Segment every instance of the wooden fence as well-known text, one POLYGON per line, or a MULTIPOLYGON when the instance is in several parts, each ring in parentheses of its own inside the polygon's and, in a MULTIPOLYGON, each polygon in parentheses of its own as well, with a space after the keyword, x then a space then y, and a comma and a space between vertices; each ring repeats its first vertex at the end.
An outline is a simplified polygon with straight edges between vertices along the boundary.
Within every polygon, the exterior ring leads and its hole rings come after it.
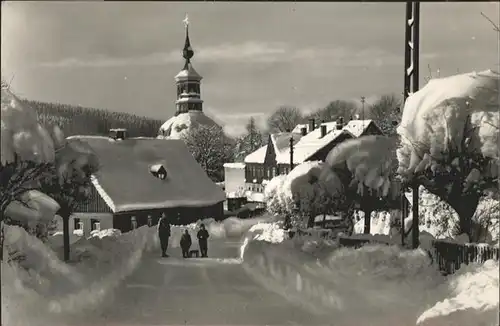
POLYGON ((460 268, 461 264, 468 264, 473 262, 482 263, 490 259, 499 260, 499 248, 481 244, 482 245, 472 244, 462 244, 452 243, 436 240, 433 243, 434 252, 432 254, 435 263, 438 264, 440 270, 445 274, 451 274, 460 268))
MULTIPOLYGON (((473 262, 482 263, 491 259, 500 260, 499 249, 500 248, 482 244, 459 244, 436 240, 432 241, 433 249, 430 255, 432 257, 433 263, 437 265, 443 274, 451 274, 460 268, 461 264, 468 264, 473 262)), ((380 243, 378 242, 365 239, 354 239, 346 237, 339 237, 339 244, 346 247, 359 248, 369 243, 380 243)))

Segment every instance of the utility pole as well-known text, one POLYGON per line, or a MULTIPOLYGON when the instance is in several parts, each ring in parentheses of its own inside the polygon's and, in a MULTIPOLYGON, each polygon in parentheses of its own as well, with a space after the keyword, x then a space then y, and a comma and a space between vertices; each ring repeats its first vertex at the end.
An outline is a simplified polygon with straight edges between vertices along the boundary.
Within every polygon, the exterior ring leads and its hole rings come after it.
MULTIPOLYGON (((420 32, 420 2, 406 2, 405 33, 405 66, 404 89, 404 103, 410 94, 410 89, 412 93, 419 91, 419 54, 420 32)), ((419 243, 419 209, 418 204, 419 200, 418 185, 415 181, 411 184, 412 190, 412 246, 414 249, 418 247, 419 243)), ((404 223, 405 215, 403 212, 402 217, 402 243, 404 246, 404 223)))
POLYGON ((363 96, 361 96, 362 110, 362 129, 364 133, 365 112, 365 97, 363 96))

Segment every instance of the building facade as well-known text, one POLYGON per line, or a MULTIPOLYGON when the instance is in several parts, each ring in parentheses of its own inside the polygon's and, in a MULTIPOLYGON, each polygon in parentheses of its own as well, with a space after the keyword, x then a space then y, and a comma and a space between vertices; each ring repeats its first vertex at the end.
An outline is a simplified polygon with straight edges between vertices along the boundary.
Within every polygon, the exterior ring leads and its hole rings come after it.
POLYGON ((77 208, 70 225, 75 229, 82 229, 86 234, 95 229, 113 228, 126 232, 143 225, 155 225, 162 214, 166 214, 172 224, 186 225, 201 219, 212 218, 219 221, 224 218, 223 206, 225 195, 222 189, 212 182, 190 153, 183 141, 148 138, 118 138, 95 136, 70 136, 68 140, 75 138, 87 142, 98 157, 101 169, 92 178, 92 187, 90 200, 77 208))

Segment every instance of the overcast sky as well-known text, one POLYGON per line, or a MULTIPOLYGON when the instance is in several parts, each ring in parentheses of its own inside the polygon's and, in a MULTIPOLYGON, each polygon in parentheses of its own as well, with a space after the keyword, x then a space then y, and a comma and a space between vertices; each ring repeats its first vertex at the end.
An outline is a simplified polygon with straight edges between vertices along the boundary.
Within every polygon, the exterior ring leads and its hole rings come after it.
MULTIPOLYGON (((203 76, 202 93, 205 111, 225 123, 227 132, 237 133, 249 115, 261 119, 282 104, 294 105, 306 110, 319 108, 336 99, 359 99, 360 95, 370 98, 386 93, 401 94, 403 88, 404 22, 405 3, 319 3, 143 2, 2 2, 2 76, 8 81, 13 77, 12 88, 26 98, 101 108, 138 114, 167 120, 174 113, 176 90, 173 78, 183 65, 181 53, 184 40, 184 15, 189 14, 191 40, 194 51, 193 66, 203 76)), ((477 3, 421 3, 421 77, 427 76, 429 64, 435 76, 439 68, 441 76, 475 70, 498 69, 498 36, 480 13, 485 13, 498 23, 499 4, 494 2, 477 3)))

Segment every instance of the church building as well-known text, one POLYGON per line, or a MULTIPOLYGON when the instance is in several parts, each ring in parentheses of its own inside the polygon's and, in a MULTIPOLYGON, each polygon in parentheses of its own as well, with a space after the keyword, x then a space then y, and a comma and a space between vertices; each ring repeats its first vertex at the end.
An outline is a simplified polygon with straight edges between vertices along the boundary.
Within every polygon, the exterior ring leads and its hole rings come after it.
POLYGON ((158 138, 173 139, 180 139, 187 132, 191 129, 201 125, 208 126, 219 126, 216 122, 204 114, 203 109, 203 101, 201 98, 201 84, 202 76, 194 69, 191 60, 195 54, 191 46, 189 35, 189 24, 186 17, 185 24, 185 43, 182 55, 184 59, 184 65, 182 70, 175 76, 175 80, 177 93, 176 108, 175 115, 164 123, 160 128, 158 138))

